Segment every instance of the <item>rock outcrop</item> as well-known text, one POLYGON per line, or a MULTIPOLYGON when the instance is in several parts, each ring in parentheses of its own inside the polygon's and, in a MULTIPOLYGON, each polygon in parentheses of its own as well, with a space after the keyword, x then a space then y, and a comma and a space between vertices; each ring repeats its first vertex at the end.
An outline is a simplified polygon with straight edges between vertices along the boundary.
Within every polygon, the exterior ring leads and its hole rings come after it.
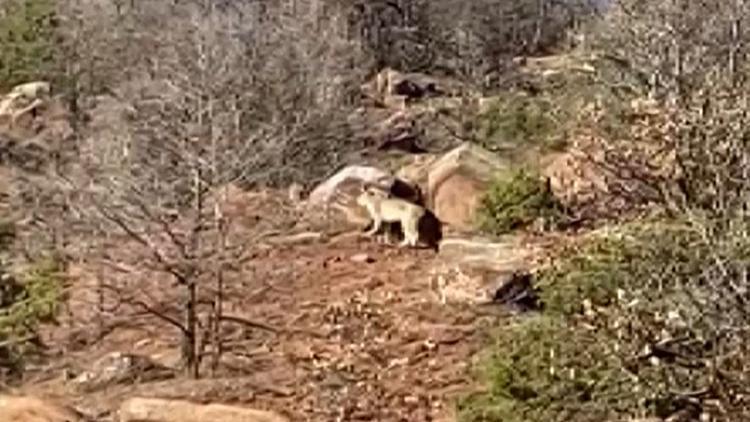
POLYGON ((414 162, 398 171, 398 176, 421 187, 425 193, 427 204, 441 221, 459 229, 469 229, 473 226, 476 210, 482 197, 493 177, 509 168, 510 163, 494 154, 474 144, 464 143, 439 157, 422 156, 415 158, 414 162))
POLYGON ((446 223, 460 230, 471 229, 474 223, 476 210, 482 197, 493 177, 509 168, 509 163, 496 155, 478 146, 469 143, 465 143, 440 156, 430 155, 420 155, 415 157, 413 162, 397 171, 395 176, 375 167, 353 165, 343 169, 313 189, 308 199, 308 205, 325 207, 333 205, 345 214, 347 221, 358 225, 367 224, 369 218, 364 209, 350 201, 344 204, 335 203, 343 198, 352 198, 357 196, 362 185, 368 183, 377 184, 390 191, 393 196, 427 206, 442 223, 446 223))
POLYGON ((348 222, 358 225, 366 225, 369 221, 369 216, 366 211, 352 200, 359 194, 362 186, 366 184, 374 184, 380 186, 389 191, 393 196, 409 200, 416 203, 422 203, 422 195, 419 188, 395 177, 386 171, 373 167, 355 165, 346 167, 313 189, 308 198, 307 204, 312 207, 326 207, 333 206, 344 214, 348 222))
MULTIPOLYGON (((682 168, 677 163, 677 155, 672 138, 673 127, 667 112, 661 109, 650 99, 636 99, 624 108, 623 114, 630 124, 628 136, 617 138, 606 138, 594 133, 584 132, 571 137, 565 150, 545 156, 541 163, 541 173, 549 179, 552 192, 565 208, 579 220, 620 217, 628 213, 663 204, 665 195, 681 197, 678 186, 682 177, 682 168)), ((599 110, 591 107, 581 112, 590 115, 589 119, 598 119, 599 110)))
POLYGON ((361 86, 363 96, 384 107, 402 108, 406 103, 432 96, 449 95, 465 91, 466 87, 457 82, 443 78, 439 78, 421 73, 402 73, 389 68, 385 68, 379 72, 369 81, 361 86))
POLYGON ((510 163, 490 152, 476 145, 464 143, 441 157, 431 168, 428 178, 427 192, 435 213, 440 220, 459 228, 472 228, 475 217, 475 213, 480 201, 492 179, 499 173, 508 169, 510 163))
POLYGON ((186 401, 143 398, 131 398, 120 405, 119 414, 120 422, 289 422, 286 418, 272 412, 241 407, 218 404, 201 405, 186 401))
POLYGON ((382 151, 397 150, 413 154, 423 153, 427 152, 420 144, 422 133, 421 125, 417 121, 419 116, 415 113, 411 113, 402 110, 395 113, 383 121, 377 124, 372 130, 368 131, 368 137, 372 143, 376 144, 378 150, 382 151))
POLYGON ((441 243, 439 256, 441 263, 435 266, 429 278, 431 289, 437 294, 439 301, 445 303, 454 302, 475 304, 498 302, 523 307, 534 306, 533 299, 524 283, 530 280, 523 278, 536 267, 535 263, 540 250, 525 244, 515 237, 510 236, 502 239, 466 238, 447 238, 441 243))
POLYGON ((83 422, 84 420, 81 414, 71 408, 35 397, 27 396, 10 396, 2 395, 0 398, 0 421, 9 422, 83 422))
POLYGON ((420 154, 411 157, 411 162, 397 170, 395 174, 397 178, 404 180, 419 187, 425 194, 425 196, 429 197, 429 192, 427 191, 429 174, 436 161, 438 161, 440 157, 439 155, 431 154, 420 154))
POLYGON ((385 171, 375 167, 356 165, 352 165, 344 168, 314 188, 311 192, 308 198, 308 203, 312 206, 322 206, 329 205, 331 201, 336 199, 336 195, 342 192, 350 193, 360 186, 364 183, 377 183, 391 178, 390 174, 385 171))
POLYGON ((8 93, 0 96, 0 158, 12 161, 28 169, 34 169, 38 168, 51 151, 60 151, 65 149, 60 143, 70 138, 73 133, 69 111, 59 96, 57 97, 50 96, 50 83, 42 81, 37 81, 18 85, 8 93))
POLYGON ((314 188, 308 197, 307 204, 311 209, 325 209, 334 208, 341 212, 347 222, 359 226, 365 226, 369 221, 369 217, 366 211, 355 204, 353 199, 359 192, 364 183, 382 184, 382 181, 387 181, 393 179, 388 173, 375 167, 353 165, 346 167, 314 188))

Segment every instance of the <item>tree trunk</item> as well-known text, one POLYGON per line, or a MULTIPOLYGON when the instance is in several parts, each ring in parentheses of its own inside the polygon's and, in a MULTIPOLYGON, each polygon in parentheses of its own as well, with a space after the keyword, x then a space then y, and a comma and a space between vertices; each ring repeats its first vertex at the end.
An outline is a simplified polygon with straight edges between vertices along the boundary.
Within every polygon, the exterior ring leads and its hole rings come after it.
POLYGON ((192 281, 188 281, 185 285, 184 310, 185 310, 185 328, 182 341, 182 357, 185 370, 187 375, 195 379, 199 378, 199 370, 200 362, 196 353, 196 323, 197 319, 195 306, 197 301, 197 291, 196 284, 192 281))
MULTIPOLYGON (((184 305, 185 319, 185 329, 183 341, 182 354, 187 375, 195 379, 199 378, 200 358, 197 353, 197 286, 195 262, 191 262, 191 267, 188 271, 188 275, 183 282, 185 289, 184 305)), ((200 225, 203 208, 203 194, 202 189, 200 163, 196 162, 194 169, 194 188, 195 212, 196 213, 191 235, 192 255, 191 259, 195 260, 199 259, 201 246, 200 237, 200 225)))
POLYGON ((214 351, 213 358, 211 364, 211 371, 215 374, 218 369, 223 351, 223 345, 221 331, 222 317, 223 319, 224 279, 223 262, 226 245, 225 226, 223 223, 222 217, 219 213, 217 216, 217 222, 219 233, 218 245, 217 246, 220 260, 217 264, 216 273, 216 291, 214 301, 214 314, 212 332, 212 340, 214 351))

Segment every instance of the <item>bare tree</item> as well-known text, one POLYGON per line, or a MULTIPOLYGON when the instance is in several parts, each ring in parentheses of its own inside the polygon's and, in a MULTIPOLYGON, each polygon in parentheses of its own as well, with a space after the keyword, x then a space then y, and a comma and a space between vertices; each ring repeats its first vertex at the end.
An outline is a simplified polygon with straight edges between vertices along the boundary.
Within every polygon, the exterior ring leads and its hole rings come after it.
MULTIPOLYGON (((152 277, 177 286, 180 294, 177 308, 148 293, 124 284, 101 286, 135 308, 155 315, 180 331, 182 357, 187 373, 197 378, 207 346, 213 347, 215 369, 221 356, 221 330, 224 274, 229 263, 239 260, 252 244, 252 237, 241 239, 231 235, 234 222, 219 207, 229 185, 241 186, 284 182, 297 173, 304 176, 329 166, 340 152, 327 134, 342 138, 331 117, 340 116, 359 80, 356 72, 350 72, 359 53, 346 36, 346 23, 342 14, 320 2, 289 1, 268 5, 247 1, 194 0, 177 4, 162 2, 140 2, 127 5, 111 4, 109 10, 116 36, 112 42, 124 48, 109 55, 95 49, 107 43, 89 41, 78 46, 94 47, 93 56, 104 55, 100 64, 117 97, 112 112, 114 126, 94 120, 81 130, 80 159, 61 178, 80 195, 74 208, 79 221, 87 221, 90 234, 109 241, 94 247, 95 255, 113 269, 130 273, 132 278, 152 277), (140 50, 125 48, 137 40, 140 50), (308 37, 312 31, 321 37, 308 37)), ((87 110, 106 122, 109 96, 99 97, 87 110)))

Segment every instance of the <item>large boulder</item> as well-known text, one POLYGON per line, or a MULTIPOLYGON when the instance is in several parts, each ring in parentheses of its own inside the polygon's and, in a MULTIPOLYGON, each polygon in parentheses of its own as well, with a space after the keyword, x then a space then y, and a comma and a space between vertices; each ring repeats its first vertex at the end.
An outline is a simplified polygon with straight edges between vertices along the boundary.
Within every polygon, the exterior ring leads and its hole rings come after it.
POLYGON ((492 302, 499 302, 517 306, 528 306, 532 301, 528 275, 538 268, 538 263, 543 249, 526 243, 520 237, 508 236, 500 239, 490 239, 478 237, 454 237, 445 239, 441 242, 437 265, 433 267, 429 277, 429 284, 441 302, 478 304, 492 302))
POLYGON ((308 198, 308 204, 312 206, 321 206, 330 205, 333 200, 337 199, 337 195, 341 193, 353 193, 364 183, 380 183, 391 178, 390 174, 385 171, 375 167, 358 165, 352 165, 344 168, 314 188, 311 192, 308 198))
POLYGON ((441 221, 461 230, 473 228, 475 213, 481 198, 496 175, 508 170, 510 161, 479 146, 469 143, 464 143, 440 156, 429 154, 414 156, 412 162, 399 169, 396 173, 396 177, 418 187, 424 194, 425 203, 441 221))
MULTIPOLYGON (((480 201, 492 180, 497 174, 507 170, 510 166, 510 162, 476 145, 469 143, 464 143, 434 160, 425 159, 426 167, 426 202, 441 221, 459 229, 470 229, 474 225, 476 211, 480 201)), ((415 171, 416 178, 424 184, 424 171, 415 171)))
POLYGON ((366 210, 356 204, 354 200, 360 192, 363 185, 370 184, 381 186, 384 190, 388 190, 391 195, 417 203, 422 203, 422 195, 419 188, 394 176, 389 173, 374 167, 353 165, 343 169, 313 189, 308 198, 307 203, 310 207, 327 207, 332 206, 342 212, 348 222, 358 225, 366 225, 370 220, 366 210))
POLYGON ((57 151, 64 150, 63 142, 69 139, 73 134, 70 112, 60 96, 50 97, 50 83, 42 81, 36 81, 23 84, 17 86, 7 94, 0 96, 0 150, 4 150, 12 155, 14 161, 21 163, 28 169, 37 169, 40 165, 40 161, 51 155, 49 151, 57 151))
POLYGON ((63 405, 29 396, 14 396, 0 395, 0 421, 15 422, 82 422, 84 417, 76 411, 63 405))
POLYGON ((287 418, 272 412, 242 407, 217 404, 200 405, 186 401, 143 398, 131 398, 120 405, 119 414, 120 422, 288 422, 287 418))
POLYGON ((440 250, 440 256, 444 262, 470 267, 482 268, 493 271, 510 273, 530 269, 533 261, 532 259, 538 251, 533 245, 527 244, 520 238, 510 235, 499 238, 487 238, 478 236, 458 237, 451 237, 443 240, 440 250))
POLYGON ((359 226, 365 226, 369 221, 367 211, 356 205, 354 198, 359 192, 364 183, 379 184, 392 179, 388 173, 375 167, 352 165, 343 169, 313 189, 307 199, 307 205, 313 209, 327 209, 331 207, 341 212, 347 222, 359 226))
POLYGON ((395 174, 396 177, 407 182, 419 187, 424 192, 427 197, 429 197, 429 192, 427 191, 429 174, 434 165, 440 158, 440 156, 435 154, 420 154, 411 156, 411 162, 398 169, 395 174))

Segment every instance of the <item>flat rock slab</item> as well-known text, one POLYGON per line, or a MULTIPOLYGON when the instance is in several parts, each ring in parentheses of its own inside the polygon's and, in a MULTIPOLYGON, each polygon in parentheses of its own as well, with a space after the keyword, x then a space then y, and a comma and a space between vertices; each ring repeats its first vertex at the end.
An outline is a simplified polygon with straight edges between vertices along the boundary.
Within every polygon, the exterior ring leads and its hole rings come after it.
POLYGON ((290 422, 285 418, 272 412, 248 408, 218 404, 201 405, 186 401, 143 398, 131 398, 122 404, 119 411, 120 422, 290 422))
POLYGON ((464 238, 446 238, 440 244, 440 258, 445 262, 477 267, 504 273, 510 273, 521 270, 528 270, 532 265, 532 261, 538 251, 530 245, 524 244, 516 237, 510 236, 502 239, 464 238))
POLYGON ((73 410, 61 405, 43 400, 36 397, 26 396, 10 396, 0 395, 0 421, 15 422, 82 422, 83 420, 80 414, 73 410))
POLYGON ((501 239, 471 238, 447 238, 440 243, 439 264, 434 267, 429 276, 429 284, 441 304, 450 302, 476 304, 492 301, 497 291, 517 274, 528 273, 534 266, 534 260, 538 252, 537 248, 523 243, 519 237, 509 236, 501 239))

